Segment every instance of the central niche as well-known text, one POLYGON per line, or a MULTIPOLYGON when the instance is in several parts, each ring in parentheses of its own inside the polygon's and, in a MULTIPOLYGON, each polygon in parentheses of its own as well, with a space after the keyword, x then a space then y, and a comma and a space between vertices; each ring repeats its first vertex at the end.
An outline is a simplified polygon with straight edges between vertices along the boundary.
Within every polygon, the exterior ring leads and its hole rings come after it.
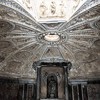
POLYGON ((57 76, 53 74, 54 75, 50 74, 52 75, 48 75, 47 80, 47 98, 58 98, 58 83, 57 76))
POLYGON ((63 100, 64 98, 64 91, 65 93, 64 88, 64 71, 63 67, 56 66, 50 65, 46 65, 48 66, 43 66, 41 67, 40 76, 40 80, 41 78, 40 83, 40 97, 41 99, 39 100, 51 100, 58 99, 56 100, 61 99, 63 100))
POLYGON ((34 100, 68 100, 69 96, 68 95, 68 70, 70 70, 72 65, 71 63, 67 61, 65 62, 66 61, 58 62, 44 62, 38 61, 40 62, 35 62, 33 65, 34 69, 35 68, 37 72, 37 77, 36 81, 37 89, 36 99, 34 100))

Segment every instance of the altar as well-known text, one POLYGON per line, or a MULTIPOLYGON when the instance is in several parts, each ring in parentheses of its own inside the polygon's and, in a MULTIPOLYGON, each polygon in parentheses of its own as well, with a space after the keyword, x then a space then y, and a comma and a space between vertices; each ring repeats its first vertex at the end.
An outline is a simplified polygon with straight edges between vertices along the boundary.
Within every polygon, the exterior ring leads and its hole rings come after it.
POLYGON ((36 81, 37 85, 37 100, 68 100, 69 96, 68 98, 68 70, 70 69, 71 65, 71 63, 69 62, 62 62, 64 63, 60 62, 62 63, 58 62, 52 63, 47 62, 43 62, 39 64, 36 66, 37 70, 36 68, 37 72, 37 83, 36 81))

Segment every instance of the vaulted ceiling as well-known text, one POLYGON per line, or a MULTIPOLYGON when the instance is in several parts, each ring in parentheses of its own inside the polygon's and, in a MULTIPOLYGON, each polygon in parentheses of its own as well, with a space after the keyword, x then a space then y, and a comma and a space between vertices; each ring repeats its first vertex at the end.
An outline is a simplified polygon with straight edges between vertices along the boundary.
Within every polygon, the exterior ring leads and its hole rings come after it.
POLYGON ((65 22, 51 23, 40 23, 35 20, 27 11, 16 2, 12 0, 0 0, 0 76, 10 77, 35 79, 36 75, 36 71, 32 68, 33 62, 40 60, 48 60, 52 62, 56 61, 65 60, 71 61, 73 66, 69 73, 69 77, 72 78, 95 78, 100 77, 100 0, 87 0, 74 14, 70 19, 70 20, 65 22), (49 34, 58 35, 60 39, 57 41, 47 41, 44 37, 49 34))

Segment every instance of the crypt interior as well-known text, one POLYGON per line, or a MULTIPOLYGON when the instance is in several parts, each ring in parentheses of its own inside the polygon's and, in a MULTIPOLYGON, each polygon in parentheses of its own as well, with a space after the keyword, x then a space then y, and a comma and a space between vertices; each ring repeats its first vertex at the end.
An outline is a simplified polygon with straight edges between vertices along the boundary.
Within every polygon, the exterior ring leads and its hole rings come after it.
POLYGON ((100 0, 0 0, 0 100, 100 100, 100 0))

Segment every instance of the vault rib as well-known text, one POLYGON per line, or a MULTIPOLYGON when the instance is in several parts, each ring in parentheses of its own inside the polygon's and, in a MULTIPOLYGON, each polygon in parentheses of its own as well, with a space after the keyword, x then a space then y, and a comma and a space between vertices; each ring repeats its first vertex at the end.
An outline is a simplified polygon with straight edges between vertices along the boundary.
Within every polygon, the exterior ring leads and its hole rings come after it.
POLYGON ((41 56, 39 58, 41 61, 43 56, 47 50, 48 47, 46 45, 42 51, 41 56), (44 51, 43 52, 43 50, 44 50, 44 51))
POLYGON ((64 58, 61 51, 60 52, 59 44, 57 48, 57 49, 59 52, 60 53, 59 55, 64 61, 64 58))
MULTIPOLYGON (((34 52, 28 59, 25 63, 24 65, 25 65, 31 62, 32 60, 33 62, 33 55, 35 58, 36 54, 35 52, 39 51, 39 50, 42 46, 43 45, 39 45, 33 52, 34 52)), ((23 67, 24 67, 24 66, 23 65, 23 67)))
POLYGON ((66 45, 65 47, 65 44, 62 44, 62 45, 65 49, 65 50, 69 52, 73 59, 74 57, 74 56, 71 50, 72 49, 68 49, 70 48, 66 45), (66 48, 66 46, 67 46, 67 47, 66 48))
POLYGON ((80 47, 80 46, 76 44, 71 41, 68 41, 66 42, 77 49, 82 50, 82 49, 87 50, 87 46, 86 48, 82 47, 80 47))
POLYGON ((71 42, 83 45, 85 44, 86 47, 89 47, 91 45, 87 42, 89 41, 84 41, 76 40, 78 41, 71 39, 68 40, 71 41, 71 42))
POLYGON ((66 59, 64 52, 65 51, 61 48, 64 48, 60 45, 58 45, 58 49, 63 59, 66 59))
POLYGON ((24 45, 30 43, 34 41, 32 40, 36 41, 35 38, 31 40, 24 43, 19 43, 18 46, 24 45))
POLYGON ((34 44, 35 43, 37 42, 35 41, 32 42, 27 45, 26 45, 21 48, 20 48, 14 52, 8 55, 5 60, 6 61, 12 56, 18 52, 26 47, 27 47, 34 44))
POLYGON ((7 39, 9 38, 13 39, 11 38, 16 38, 14 39, 19 38, 32 38, 36 36, 13 36, 11 37, 6 37, 7 39))

